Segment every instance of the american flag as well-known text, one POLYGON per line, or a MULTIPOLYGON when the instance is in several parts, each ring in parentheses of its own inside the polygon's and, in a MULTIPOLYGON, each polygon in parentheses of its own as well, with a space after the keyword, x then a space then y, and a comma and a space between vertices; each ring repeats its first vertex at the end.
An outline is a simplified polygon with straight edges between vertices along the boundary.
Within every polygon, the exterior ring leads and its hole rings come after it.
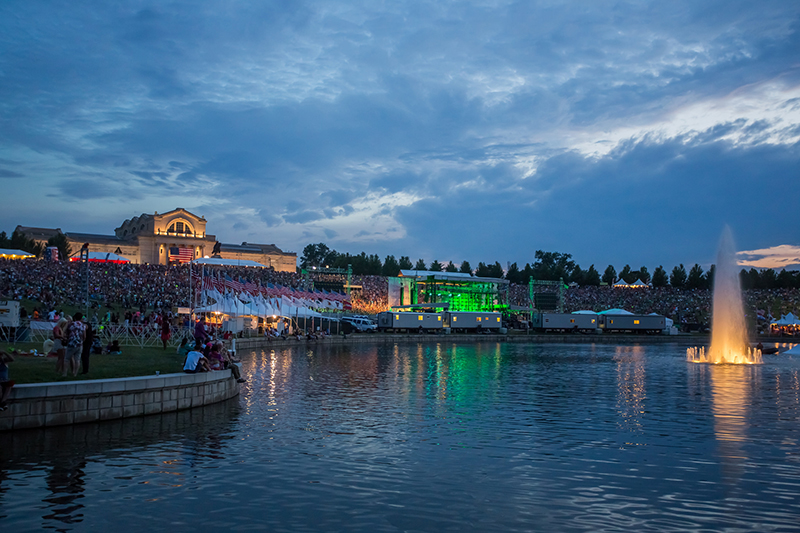
POLYGON ((191 262, 194 258, 194 253, 192 248, 169 247, 169 256, 168 258, 170 262, 177 261, 182 263, 191 262))

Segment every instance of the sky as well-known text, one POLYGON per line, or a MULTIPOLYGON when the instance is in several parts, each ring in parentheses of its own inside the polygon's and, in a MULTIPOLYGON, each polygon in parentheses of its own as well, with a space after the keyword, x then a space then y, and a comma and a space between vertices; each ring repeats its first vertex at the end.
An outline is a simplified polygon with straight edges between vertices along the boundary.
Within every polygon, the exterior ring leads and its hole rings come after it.
POLYGON ((6 0, 0 6, 0 229, 10 233, 17 225, 61 228, 65 231, 111 234, 126 218, 182 207, 209 220, 207 230, 223 242, 273 243, 300 256, 306 244, 322 242, 339 251, 461 262, 533 262, 536 249, 570 254, 583 267, 666 266, 713 263, 723 226, 731 226, 743 266, 789 267, 800 262, 800 3, 785 0, 632 2, 478 1, 214 1, 107 2, 6 0))

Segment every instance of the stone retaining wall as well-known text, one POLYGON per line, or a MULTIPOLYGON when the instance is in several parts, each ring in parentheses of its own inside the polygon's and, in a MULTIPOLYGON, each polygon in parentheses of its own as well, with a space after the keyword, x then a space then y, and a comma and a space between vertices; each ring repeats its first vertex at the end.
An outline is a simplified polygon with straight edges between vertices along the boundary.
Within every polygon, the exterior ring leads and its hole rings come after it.
POLYGON ((172 374, 113 379, 16 385, 12 390, 8 409, 0 413, 0 430, 55 426, 132 417, 176 411, 223 401, 237 395, 239 391, 238 384, 229 370, 196 374, 172 374))

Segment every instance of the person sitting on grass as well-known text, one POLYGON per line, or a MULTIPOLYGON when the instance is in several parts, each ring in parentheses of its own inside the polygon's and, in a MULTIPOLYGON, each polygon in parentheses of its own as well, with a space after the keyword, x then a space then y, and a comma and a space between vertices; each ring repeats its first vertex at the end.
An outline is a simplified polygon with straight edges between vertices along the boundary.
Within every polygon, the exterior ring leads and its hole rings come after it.
POLYGON ((181 341, 180 345, 177 349, 177 354, 185 357, 192 349, 192 347, 189 343, 189 339, 185 336, 181 341))
POLYGON ((121 354, 121 349, 119 344, 119 340, 115 339, 114 338, 106 347, 106 353, 109 354, 121 354))
POLYGON ((184 362, 183 372, 187 373, 208 372, 210 369, 207 361, 202 352, 202 342, 197 342, 194 349, 188 353, 184 362))
POLYGON ((14 361, 14 357, 10 354, 4 351, 0 351, 0 411, 5 410, 8 405, 8 398, 15 382, 9 379, 9 369, 8 364, 14 361))

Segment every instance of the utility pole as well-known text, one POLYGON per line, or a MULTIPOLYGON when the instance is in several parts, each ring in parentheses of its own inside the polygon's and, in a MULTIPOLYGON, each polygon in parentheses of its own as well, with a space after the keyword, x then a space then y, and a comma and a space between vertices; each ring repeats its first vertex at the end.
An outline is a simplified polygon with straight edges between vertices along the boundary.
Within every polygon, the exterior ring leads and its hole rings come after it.
POLYGON ((81 247, 79 259, 80 258, 84 288, 85 304, 85 313, 87 324, 89 320, 89 270, 88 266, 89 248, 89 243, 86 243, 81 247))

